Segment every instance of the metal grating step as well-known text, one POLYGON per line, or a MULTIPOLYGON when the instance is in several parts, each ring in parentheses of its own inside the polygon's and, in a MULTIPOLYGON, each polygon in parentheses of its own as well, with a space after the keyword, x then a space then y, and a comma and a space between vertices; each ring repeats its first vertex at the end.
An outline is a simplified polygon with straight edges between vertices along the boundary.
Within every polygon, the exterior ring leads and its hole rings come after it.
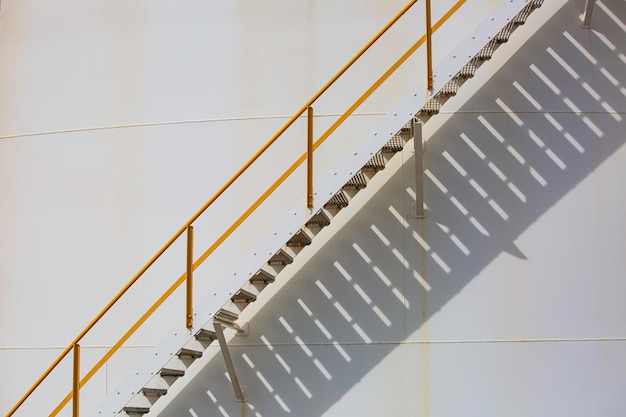
POLYGON ((385 168, 385 162, 384 158, 381 153, 377 153, 363 166, 362 170, 367 170, 377 172, 385 168))
POLYGON ((254 294, 246 290, 242 289, 240 289, 235 295, 230 298, 233 303, 237 303, 248 304, 252 302, 256 301, 257 296, 254 294))
POLYGON ((216 339, 216 335, 214 331, 202 328, 195 336, 196 340, 200 341, 201 342, 211 342, 215 340, 216 339))
POLYGON ((495 36, 494 40, 499 43, 503 43, 507 42, 513 32, 516 28, 517 25, 522 24, 519 22, 513 21, 508 24, 495 36))
POLYGON ((163 377, 174 377, 178 378, 184 376, 185 372, 186 371, 181 369, 169 368, 165 367, 161 369, 160 374, 163 377))
POLYGON ((266 271, 262 269, 260 269, 250 278, 249 282, 254 285, 259 285, 266 286, 275 281, 275 276, 266 271))
POLYGON ((269 265, 274 266, 285 266, 292 263, 293 262, 293 258, 286 253, 283 249, 280 249, 268 262, 269 265))
POLYGON ((177 356, 182 359, 184 358, 193 359, 197 359, 202 357, 203 353, 202 351, 199 351, 187 348, 183 348, 178 352, 177 356))
POLYGON ((129 415, 143 415, 149 413, 150 409, 150 407, 144 406, 127 406, 122 410, 125 412, 129 415))
POLYGON ((502 43, 496 40, 497 34, 495 39, 493 39, 482 48, 474 58, 482 63, 482 61, 490 60, 498 46, 502 43))
POLYGON ((438 97, 436 96, 435 96, 425 104, 420 111, 420 113, 424 113, 427 115, 431 116, 439 113, 441 108, 441 104, 438 97))
POLYGON ((517 14, 513 20, 513 22, 519 25, 524 24, 530 15, 534 10, 538 8, 542 5, 544 0, 531 0, 529 4, 517 14))
POLYGON ((441 96, 455 96, 463 82, 459 77, 453 77, 449 82, 444 85, 440 91, 441 96))
POLYGON ((385 144, 381 150, 382 153, 396 153, 402 151, 404 148, 404 141, 401 136, 397 134, 388 142, 385 144))
POLYGON ((472 78, 475 74, 482 61, 476 58, 472 58, 459 72, 455 78, 459 77, 467 79, 468 78, 472 78))
POLYGON ((313 216, 311 218, 306 224, 306 227, 310 228, 313 227, 324 227, 329 225, 330 223, 331 217, 328 215, 322 210, 318 212, 313 216))
POLYGON ((345 184, 343 188, 346 189, 360 190, 363 189, 367 186, 368 179, 364 173, 360 171, 359 171, 345 184))
POLYGON ((325 208, 330 209, 340 209, 344 208, 348 206, 348 199, 344 192, 341 190, 333 196, 324 206, 325 208))
POLYGON ((151 388, 145 387, 142 389, 142 393, 146 396, 148 396, 159 397, 167 394, 168 390, 165 388, 151 388))
POLYGON ((228 323, 234 323, 238 318, 238 314, 228 310, 224 309, 226 308, 221 308, 215 315, 215 318, 220 321, 222 321, 228 323))
POLYGON ((312 241, 310 237, 301 229, 287 242, 287 246, 292 247, 304 247, 310 245, 312 241))

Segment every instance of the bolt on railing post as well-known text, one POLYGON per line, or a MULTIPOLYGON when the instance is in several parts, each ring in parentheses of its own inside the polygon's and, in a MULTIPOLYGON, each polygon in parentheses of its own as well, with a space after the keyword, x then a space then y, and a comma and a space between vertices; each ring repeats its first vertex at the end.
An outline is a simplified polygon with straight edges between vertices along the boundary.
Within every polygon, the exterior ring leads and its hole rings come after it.
POLYGON ((186 327, 190 330, 193 326, 193 226, 189 225, 187 229, 186 274, 186 327))
POLYGON ((80 383, 80 345, 76 342, 73 346, 73 370, 72 393, 72 417, 79 417, 79 405, 80 383))
POLYGON ((432 91, 433 85, 433 80, 432 57, 432 35, 431 12, 431 4, 430 0, 426 0, 426 37, 427 43, 426 47, 427 51, 427 75, 428 89, 432 91))
POLYGON ((314 112, 313 107, 309 106, 307 109, 307 207, 312 209, 313 205, 313 118, 314 112))

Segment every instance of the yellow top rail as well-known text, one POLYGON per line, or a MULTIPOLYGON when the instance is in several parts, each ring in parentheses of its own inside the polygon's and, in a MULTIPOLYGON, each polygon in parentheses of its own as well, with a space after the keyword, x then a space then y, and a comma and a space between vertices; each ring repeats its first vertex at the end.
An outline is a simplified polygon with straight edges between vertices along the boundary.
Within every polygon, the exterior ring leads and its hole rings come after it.
MULTIPOLYGON (((59 364, 79 343, 83 338, 141 277, 204 212, 311 106, 322 95, 379 39, 419 0, 411 0, 317 92, 200 208, 152 257, 128 282, 91 321, 62 352, 9 411, 6 417, 11 417, 59 364)), ((313 145, 314 151, 368 98, 430 37, 431 28, 427 28, 427 33, 416 42, 373 84, 353 103, 339 119, 328 128, 313 145)), ((208 257, 304 162, 307 156, 306 152, 297 159, 204 253, 192 265, 192 271, 202 264, 208 257)), ((157 300, 101 359, 77 384, 80 390, 108 360, 132 335, 169 297, 186 279, 187 273, 183 273, 157 300)), ((433 33, 441 27, 467 0, 458 0, 432 27, 433 33)), ((72 398, 74 388, 49 415, 55 417, 72 398)))

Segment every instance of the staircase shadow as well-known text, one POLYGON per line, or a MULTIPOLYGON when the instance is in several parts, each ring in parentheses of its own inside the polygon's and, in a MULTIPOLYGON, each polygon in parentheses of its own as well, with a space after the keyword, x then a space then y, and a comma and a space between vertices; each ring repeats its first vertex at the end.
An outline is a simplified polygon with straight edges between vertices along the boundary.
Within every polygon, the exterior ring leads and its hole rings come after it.
MULTIPOLYGON (((578 5, 570 1, 525 43, 430 139, 425 157, 425 193, 430 214, 423 221, 413 218, 413 162, 408 158, 369 202, 351 216, 341 231, 332 237, 253 317, 249 336, 233 340, 232 353, 247 400, 247 414, 259 416, 321 416, 371 373, 402 372, 402 366, 418 366, 392 362, 390 371, 377 367, 406 342, 418 343, 429 335, 421 331, 436 313, 503 252, 523 260, 526 256, 514 243, 519 236, 625 143, 626 74, 624 61, 626 34, 600 9, 594 14, 595 25, 613 43, 614 50, 596 34, 578 27, 578 5), (592 49, 596 62, 587 58, 580 48, 592 49)), ((161 414, 168 416, 241 415, 241 405, 233 402, 233 394, 221 356, 216 354, 161 414)), ((616 16, 626 16, 626 5, 610 4, 616 16)), ((377 399, 369 399, 362 407, 376 408, 377 399)))

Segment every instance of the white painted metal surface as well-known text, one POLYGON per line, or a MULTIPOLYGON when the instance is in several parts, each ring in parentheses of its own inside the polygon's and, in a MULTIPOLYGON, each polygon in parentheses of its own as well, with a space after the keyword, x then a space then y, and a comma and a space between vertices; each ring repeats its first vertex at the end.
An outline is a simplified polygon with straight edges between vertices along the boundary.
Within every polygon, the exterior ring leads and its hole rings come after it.
MULTIPOLYGON (((616 1, 599 1, 593 14, 595 28, 582 37, 576 31, 583 2, 549 1, 533 24, 539 35, 526 47, 516 40, 479 74, 476 81, 463 86, 464 96, 447 103, 446 113, 428 123, 426 165, 449 193, 445 194, 426 176, 427 203, 438 213, 419 225, 409 218, 411 180, 410 166, 404 165, 367 209, 342 228, 344 238, 337 237, 280 292, 255 318, 248 340, 237 339, 233 351, 249 402, 248 415, 342 416, 355 414, 440 415, 622 415, 624 378, 622 278, 624 244, 622 215, 626 208, 623 188, 615 185, 626 163, 621 143, 624 112, 623 80, 623 3, 616 1), (559 96, 529 67, 532 63, 559 88, 559 96), (310 358, 278 319, 311 346, 310 358), (472 219, 484 224, 494 241, 476 235, 472 219), (506 141, 502 145, 480 121, 486 120, 506 141), (510 217, 505 222, 489 203, 492 198, 510 217), (507 145, 522 153, 526 166, 511 157, 507 145), (476 194, 472 179, 488 192, 488 199, 476 194), (349 323, 333 304, 338 301, 353 320, 349 323), (465 178, 449 163, 453 159, 469 174, 465 178), (317 279, 334 295, 331 301, 321 292, 317 279), (469 211, 464 217, 453 203, 452 196, 469 211), (372 224, 391 241, 388 247, 373 230, 372 224), (406 229, 389 208, 393 207, 410 226, 406 229), (539 111, 513 82, 543 107, 539 111), (395 387, 389 395, 381 395, 381 384, 395 387), (540 136, 544 149, 528 133, 528 127, 540 136), (335 261, 354 279, 349 282, 338 270, 335 261), (428 251, 415 240, 414 231, 428 244, 428 251), (554 56, 562 58, 575 72, 569 72, 554 56), (329 381, 316 364, 322 364, 332 377, 329 381), (484 160, 465 140, 480 147, 484 160), (357 242, 370 264, 352 246, 357 242), (562 171, 550 151, 567 166, 562 171), (587 60, 579 45, 598 61, 587 60), (321 331, 314 320, 324 325, 331 338, 321 331), (531 168, 547 183, 541 186, 531 168), (495 102, 496 97, 509 107, 505 110, 495 102), (271 394, 256 372, 273 388, 271 394), (371 303, 357 292, 356 283, 371 303), (521 55, 505 65, 516 51, 521 55), (373 270, 388 278, 389 286, 373 270), (506 176, 502 181, 492 166, 506 176), (588 126, 602 133, 602 140, 588 126), (564 36, 566 31, 579 46, 564 36)), ((85 256, 80 247, 97 239, 88 233, 92 220, 73 213, 61 216, 58 201, 78 206, 91 205, 90 192, 97 197, 94 204, 124 222, 139 203, 134 199, 115 209, 120 184, 132 189, 133 170, 124 161, 153 148, 139 170, 145 185, 163 189, 171 201, 185 201, 183 212, 199 205, 165 182, 145 183, 166 162, 156 156, 161 153, 184 159, 184 153, 166 143, 166 137, 205 136, 206 130, 179 127, 138 135, 135 129, 116 130, 114 135, 64 133, 51 143, 29 137, 18 146, 1 140, 0 159, 3 198, 1 254, 3 336, 2 366, 27 386, 49 362, 51 351, 68 341, 84 321, 68 322, 63 329, 49 325, 72 313, 100 307, 106 294, 120 287, 111 277, 124 281, 153 250, 138 254, 134 225, 125 251, 130 260, 111 256, 125 271, 115 270, 100 258, 85 256), (75 294, 95 293, 76 306, 52 290, 59 285, 70 289, 83 281, 89 289, 77 288, 75 294), (52 255, 51 224, 58 223, 68 232, 59 243, 71 256, 52 255), (80 272, 84 265, 102 264, 88 282, 80 272), (105 192, 92 185, 109 175, 115 175, 105 192), (56 181, 37 181, 35 165, 56 181), (15 321, 15 312, 27 305, 33 313, 15 321), (38 267, 29 254, 51 253, 38 267), (33 157, 40 154, 73 156, 58 164, 56 158, 33 157), (15 286, 39 289, 30 298, 15 286), (139 135, 141 147, 127 148, 139 135), (46 318, 33 306, 46 306, 46 318), (89 177, 90 169, 108 174, 89 177), (26 242, 42 242, 26 251, 26 242), (82 165, 74 156, 87 157, 82 165), (87 177, 86 185, 75 180, 87 177)), ((37 129, 41 112, 19 114, 28 96, 51 95, 33 75, 35 67, 55 68, 40 61, 22 66, 27 47, 10 51, 1 39, 9 27, 8 12, 22 3, 3 0, 0 18, 2 65, 3 135, 14 122, 37 129), (33 88, 20 92, 22 101, 13 100, 26 78, 33 88), (19 63, 18 70, 7 71, 10 62, 19 63)), ((161 415, 240 414, 219 360, 210 362, 161 415), (207 394, 208 380, 222 382, 207 394)), ((151 218, 166 218, 157 230, 167 234, 182 222, 170 202, 146 196, 150 207, 167 206, 170 217, 142 210, 147 230, 159 223, 151 218)), ((121 379, 119 371, 132 365, 146 347, 134 346, 95 383, 104 391, 121 379)), ((160 39, 165 49, 154 48, 172 75, 174 64, 165 62, 193 31, 168 30, 160 39)), ((193 107, 173 98, 154 114, 169 120, 193 107)), ((0 390, 3 411, 23 390, 18 379, 0 390)), ((222 137, 233 130, 233 121, 224 121, 211 135, 222 137)), ((162 23, 157 14, 178 18, 171 7, 152 14, 151 23, 162 23)), ((180 178, 194 175, 204 167, 197 163, 187 176, 181 164, 174 169, 180 178)), ((58 397, 66 393, 70 381, 60 379, 58 397)), ((119 49, 123 41, 115 41, 103 55, 119 49)), ((87 352, 105 352, 105 345, 94 345, 87 352)), ((113 229, 111 218, 95 219, 113 229)), ((155 232, 146 242, 165 240, 155 232)), ((207 75, 206 66, 188 66, 207 75)), ((166 78, 154 75, 152 88, 166 78)), ((244 120, 262 130, 267 124, 244 120)), ((167 87, 174 98, 183 94, 167 87)))

